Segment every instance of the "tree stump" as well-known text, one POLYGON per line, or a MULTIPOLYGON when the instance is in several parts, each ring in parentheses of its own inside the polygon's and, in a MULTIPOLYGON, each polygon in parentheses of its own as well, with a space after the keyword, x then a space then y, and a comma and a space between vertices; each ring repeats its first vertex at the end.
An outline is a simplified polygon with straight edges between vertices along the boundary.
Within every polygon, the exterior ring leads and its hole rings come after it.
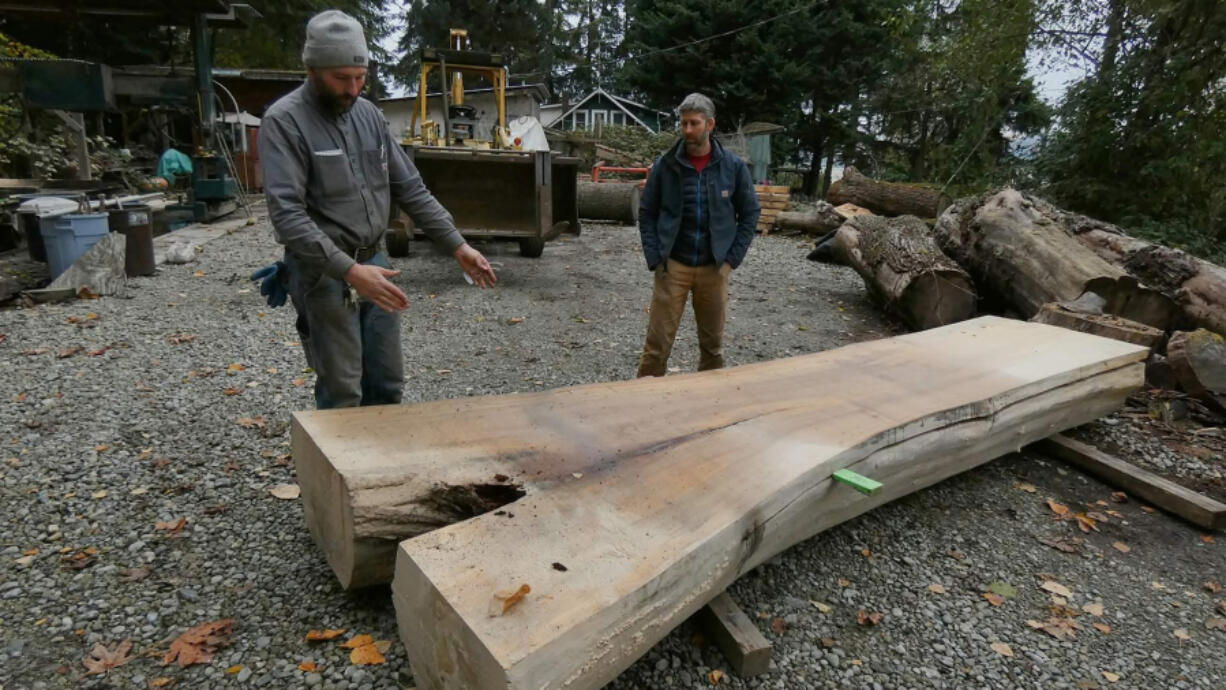
POLYGON ((1171 336, 1167 349, 1167 360, 1180 387, 1185 393, 1222 407, 1226 407, 1226 338, 1203 328, 1192 332, 1178 332, 1171 336))
POLYGON ((889 218, 873 215, 860 215, 850 219, 837 230, 832 241, 834 255, 839 262, 856 270, 863 279, 871 294, 915 330, 923 330, 968 319, 975 314, 976 298, 971 277, 940 250, 923 221, 913 216, 889 218))

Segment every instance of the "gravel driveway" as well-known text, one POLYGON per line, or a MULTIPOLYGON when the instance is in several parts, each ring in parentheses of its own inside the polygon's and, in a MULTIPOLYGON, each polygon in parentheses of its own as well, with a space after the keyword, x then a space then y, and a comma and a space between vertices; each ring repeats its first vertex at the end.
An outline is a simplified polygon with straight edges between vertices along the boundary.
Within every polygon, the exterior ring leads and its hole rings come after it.
MULTIPOLYGON (((205 244, 197 262, 134 281, 130 299, 105 299, 0 311, 0 427, 4 432, 0 469, 0 688, 146 687, 167 677, 176 687, 393 688, 413 686, 409 665, 399 644, 390 645, 383 665, 355 667, 337 642, 307 642, 307 630, 329 628, 396 641, 396 628, 388 588, 342 593, 305 530, 299 502, 270 496, 270 488, 294 481, 288 454, 288 414, 312 406, 311 385, 288 308, 269 310, 243 277, 278 254, 265 222, 205 244), (233 617, 233 641, 210 662, 182 669, 159 664, 172 639, 193 625, 233 617), (112 648, 124 639, 132 641, 131 662, 87 678, 82 660, 98 642, 112 648)), ((1042 458, 1011 456, 853 520, 792 549, 742 579, 730 591, 776 646, 773 672, 747 681, 732 676, 724 659, 685 624, 614 682, 613 688, 711 687, 712 681, 737 687, 1077 688, 1120 687, 1226 687, 1226 632, 1205 628, 1210 617, 1226 618, 1226 594, 1210 592, 1204 583, 1226 581, 1226 536, 1210 544, 1194 529, 1134 502, 1111 503, 1111 488, 1042 458), (1115 511, 1098 532, 1082 534, 1073 522, 1055 520, 1046 499, 1080 510, 1115 511), (1060 639, 1026 624, 1077 612, 1075 638, 1060 639), (1050 580, 1071 590, 1060 607, 1038 586, 1050 580), (885 614, 876 626, 859 625, 859 611, 885 614), (1002 595, 998 607, 982 596, 990 587, 1002 595), (1074 550, 1069 554, 1039 542, 1037 536, 1074 550)), ((499 288, 486 293, 467 286, 453 262, 418 242, 416 256, 394 261, 412 305, 403 321, 408 401, 522 391, 631 377, 645 328, 650 284, 633 229, 591 224, 581 237, 550 245, 539 260, 522 259, 511 244, 481 246, 501 267, 499 288)), ((731 364, 809 353, 898 332, 864 299, 863 286, 851 270, 806 262, 806 243, 774 236, 756 239, 745 266, 735 274, 725 353, 731 364)), ((692 318, 686 317, 670 365, 690 371, 698 360, 692 318)))

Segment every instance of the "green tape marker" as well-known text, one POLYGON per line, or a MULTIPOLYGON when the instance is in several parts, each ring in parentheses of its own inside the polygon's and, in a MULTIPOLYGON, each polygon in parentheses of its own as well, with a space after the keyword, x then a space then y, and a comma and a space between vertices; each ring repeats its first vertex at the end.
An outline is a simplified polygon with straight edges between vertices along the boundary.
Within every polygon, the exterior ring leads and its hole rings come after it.
POLYGON ((842 469, 833 473, 833 478, 837 481, 847 484, 861 493, 868 495, 876 494, 883 487, 882 483, 861 475, 850 470, 842 469))

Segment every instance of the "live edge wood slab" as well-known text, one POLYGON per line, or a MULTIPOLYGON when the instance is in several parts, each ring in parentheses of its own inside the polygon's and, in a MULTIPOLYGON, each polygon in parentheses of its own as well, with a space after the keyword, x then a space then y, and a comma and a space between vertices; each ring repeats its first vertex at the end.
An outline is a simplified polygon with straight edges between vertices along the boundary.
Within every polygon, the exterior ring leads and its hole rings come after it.
POLYGON ((574 387, 539 393, 295 414, 292 438, 308 526, 342 583, 348 587, 387 581, 395 552, 393 592, 399 624, 419 686, 427 688, 598 688, 741 575, 782 550, 840 522, 1030 443, 1113 411, 1143 382, 1143 347, 1040 324, 986 317, 936 329, 816 354, 705 373, 574 387), (839 469, 849 469, 885 485, 869 496, 830 478, 839 469), (502 616, 489 615, 494 593, 524 586, 532 591, 502 616))

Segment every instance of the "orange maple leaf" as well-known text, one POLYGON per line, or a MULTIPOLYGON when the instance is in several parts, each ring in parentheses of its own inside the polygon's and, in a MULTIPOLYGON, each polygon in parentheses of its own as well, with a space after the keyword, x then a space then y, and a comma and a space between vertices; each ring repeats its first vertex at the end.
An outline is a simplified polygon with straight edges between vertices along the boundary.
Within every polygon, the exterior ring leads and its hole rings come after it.
POLYGON ((183 633, 172 642, 162 661, 163 666, 176 661, 181 668, 194 664, 207 662, 211 660, 216 649, 229 643, 229 636, 233 633, 233 619, 225 619, 200 624, 183 633))
POLYGON ((345 629, 327 629, 323 630, 310 630, 306 635, 306 640, 311 641, 324 641, 331 640, 339 636, 345 632, 345 629))
POLYGON ((111 669, 125 664, 131 660, 129 653, 132 647, 130 640, 124 640, 113 649, 109 649, 101 643, 97 643, 82 663, 88 669, 86 675, 102 674, 111 669))

